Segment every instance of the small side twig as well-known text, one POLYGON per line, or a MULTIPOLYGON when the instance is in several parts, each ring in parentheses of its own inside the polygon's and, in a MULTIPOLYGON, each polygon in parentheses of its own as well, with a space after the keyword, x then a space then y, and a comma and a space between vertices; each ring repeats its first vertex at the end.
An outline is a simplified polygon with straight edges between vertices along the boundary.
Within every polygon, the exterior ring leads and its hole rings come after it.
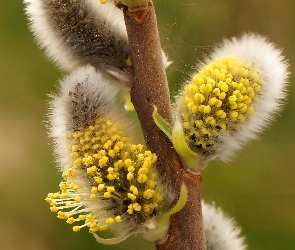
POLYGON ((200 194, 201 180, 200 176, 189 173, 182 167, 177 154, 174 149, 171 142, 167 137, 156 125, 153 120, 152 115, 155 106, 157 107, 159 115, 171 124, 172 119, 170 98, 166 74, 162 58, 162 54, 157 25, 156 17, 153 5, 151 1, 147 9, 136 10, 131 12, 126 6, 120 6, 123 10, 128 36, 131 48, 131 53, 135 77, 135 81, 131 90, 131 98, 140 121, 146 142, 148 148, 159 157, 157 166, 160 177, 170 190, 175 190, 179 195, 181 183, 184 182, 188 188, 189 196, 185 207, 179 212, 171 216, 171 223, 169 232, 166 238, 157 243, 157 249, 162 250, 176 250, 181 249, 206 250, 206 247, 202 225, 202 218, 200 194))

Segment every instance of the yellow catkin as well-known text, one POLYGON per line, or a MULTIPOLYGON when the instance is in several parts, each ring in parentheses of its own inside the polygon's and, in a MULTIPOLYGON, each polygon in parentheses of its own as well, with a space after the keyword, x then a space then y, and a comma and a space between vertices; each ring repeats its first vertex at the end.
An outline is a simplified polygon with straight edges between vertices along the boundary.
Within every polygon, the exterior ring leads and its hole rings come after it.
MULTIPOLYGON (((63 174, 64 179, 59 186, 61 192, 47 194, 46 202, 50 204, 52 212, 58 213, 58 218, 63 219, 70 224, 79 223, 79 226, 74 226, 72 231, 77 232, 84 227, 88 228, 90 232, 95 232, 109 229, 114 223, 122 223, 130 221, 137 221, 141 223, 145 220, 152 219, 147 217, 160 207, 163 195, 158 190, 163 190, 157 180, 157 175, 153 166, 157 160, 157 156, 150 151, 144 151, 143 144, 134 144, 130 143, 128 138, 123 134, 124 130, 119 124, 110 119, 100 116, 92 125, 80 131, 66 133, 69 145, 69 151, 72 161, 63 174), (108 209, 104 211, 101 207, 100 203, 109 205, 108 209), (133 220, 123 219, 127 216, 139 217, 133 220), (87 204, 93 204, 88 209, 87 204), (101 217, 108 218, 102 221, 101 217), (98 204, 96 211, 95 204, 98 204)), ((202 101, 202 96, 200 96, 198 101, 202 101)))
POLYGON ((240 127, 254 112, 253 104, 255 100, 255 96, 259 93, 264 82, 257 70, 253 65, 239 60, 234 57, 230 56, 215 61, 206 66, 194 76, 190 84, 185 87, 184 91, 179 100, 178 111, 181 115, 182 123, 186 139, 189 145, 194 151, 205 155, 216 144, 221 133, 231 133, 240 127))

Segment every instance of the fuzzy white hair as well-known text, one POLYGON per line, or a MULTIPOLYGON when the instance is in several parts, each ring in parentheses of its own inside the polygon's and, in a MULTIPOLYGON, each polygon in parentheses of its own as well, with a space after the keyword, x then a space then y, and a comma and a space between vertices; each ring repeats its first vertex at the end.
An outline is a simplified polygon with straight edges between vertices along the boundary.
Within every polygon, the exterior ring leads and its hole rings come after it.
MULTIPOLYGON (((26 5, 26 12, 31 24, 31 29, 35 36, 37 41, 41 47, 45 49, 47 56, 54 60, 63 70, 70 71, 82 66, 91 65, 98 69, 103 70, 117 78, 124 84, 130 87, 130 82, 134 80, 133 69, 126 63, 131 54, 123 14, 121 10, 115 6, 113 2, 102 4, 97 0, 23 0, 26 5)), ((163 62, 166 68, 170 64, 165 54, 163 52, 163 62)))
MULTIPOLYGON (((49 134, 51 138, 53 138, 56 157, 59 161, 58 163, 62 168, 66 168, 69 164, 71 160, 68 155, 68 143, 66 137, 68 131, 74 131, 79 129, 83 129, 92 124, 99 115, 103 112, 109 113, 115 120, 120 119, 120 123, 124 122, 124 120, 117 110, 115 100, 118 89, 112 85, 111 79, 101 72, 90 66, 79 68, 60 81, 60 90, 58 95, 51 95, 50 109, 49 114, 49 134)), ((125 122, 127 128, 129 124, 125 122)), ((63 171, 66 169, 60 169, 63 171)))
MULTIPOLYGON (((70 142, 73 138, 74 132, 80 132, 84 133, 90 127, 95 127, 97 119, 110 122, 114 124, 119 124, 120 132, 118 132, 128 139, 126 143, 135 145, 143 138, 138 136, 134 130, 134 121, 128 120, 122 108, 116 103, 116 99, 119 89, 113 85, 113 79, 99 71, 88 64, 88 66, 77 69, 64 79, 60 81, 60 88, 57 95, 51 95, 52 99, 50 103, 49 120, 49 135, 53 140, 56 160, 61 172, 66 172, 73 164, 73 159, 71 156, 72 147, 70 142)), ((119 193, 118 196, 119 202, 115 204, 113 200, 106 200, 99 198, 95 201, 90 198, 92 187, 91 183, 85 171, 80 168, 75 168, 76 175, 73 181, 80 188, 73 196, 82 196, 82 201, 73 210, 76 214, 80 211, 94 214, 98 222, 104 224, 107 217, 112 218, 123 210, 123 199, 119 193)), ((157 215, 152 213, 146 224, 139 219, 142 215, 131 217, 125 216, 122 222, 111 229, 117 235, 112 239, 103 239, 96 235, 97 242, 108 244, 114 244, 125 239, 130 235, 136 233, 141 233, 147 237, 154 237, 154 231, 159 226, 163 230, 162 225, 166 225, 167 220, 164 218, 163 223, 159 220, 157 216, 161 216, 175 199, 174 192, 169 192, 165 198, 165 204, 162 204, 157 215)), ((161 180, 157 180, 157 186, 160 191, 168 189, 161 185, 161 180)), ((126 189, 125 185, 116 179, 113 183, 118 183, 118 188, 126 189)), ((96 130, 100 135, 109 133, 107 129, 100 127, 101 131, 96 130)), ((112 131, 108 141, 115 141, 118 139, 110 140, 112 137, 112 131)), ((156 172, 155 168, 151 167, 152 174, 156 172)), ((129 151, 122 150, 122 155, 129 151)), ((127 183, 131 185, 129 181, 126 179, 127 183)), ((74 197, 69 195, 68 199, 74 197)), ((92 148, 89 152, 96 149, 92 148)), ((115 161, 111 161, 113 165, 115 161)))
MULTIPOLYGON (((252 105, 254 109, 254 114, 241 123, 239 128, 229 133, 225 130, 219 135, 213 150, 207 154, 202 154, 194 156, 199 163, 200 167, 198 171, 206 167, 207 163, 212 160, 217 159, 224 161, 228 161, 234 154, 238 150, 249 141, 255 139, 269 123, 276 118, 278 112, 282 107, 285 101, 289 74, 287 61, 282 54, 281 50, 277 49, 275 45, 271 43, 264 37, 252 34, 245 34, 240 37, 234 37, 224 41, 218 46, 214 50, 205 60, 205 62, 198 65, 197 70, 201 70, 207 65, 209 65, 213 62, 231 56, 238 60, 249 64, 255 68, 256 72, 262 80, 261 88, 259 92, 252 101, 252 105)), ((179 115, 176 111, 175 115, 174 128, 181 124, 179 115)), ((181 104, 176 102, 176 106, 181 104)), ((185 157, 182 158, 185 162, 185 157)))
POLYGON ((235 221, 231 218, 224 214, 222 210, 218 208, 213 204, 208 204, 202 201, 203 219, 203 226, 205 234, 206 242, 207 246, 207 250, 246 250, 246 245, 244 241, 244 238, 240 236, 241 232, 241 229, 235 225, 235 221))
POLYGON ((74 70, 75 68, 89 64, 97 68, 116 72, 116 76, 120 75, 125 81, 131 77, 130 73, 131 69, 126 65, 126 61, 130 54, 127 36, 122 13, 113 3, 101 4, 96 0, 23 0, 27 4, 26 11, 31 23, 31 29, 41 47, 46 49, 46 54, 56 62, 63 69, 69 71, 74 70))
POLYGON ((246 143, 251 140, 256 138, 257 134, 261 132, 270 122, 276 118, 276 114, 282 107, 285 101, 289 74, 287 61, 282 54, 281 50, 277 49, 275 45, 271 43, 264 37, 253 34, 245 34, 239 38, 235 37, 229 40, 224 40, 222 44, 213 51, 208 60, 211 61, 231 55, 238 59, 252 64, 255 68, 259 70, 259 75, 263 78, 264 82, 259 95, 255 100, 254 107, 255 111, 253 116, 249 118, 246 122, 242 124, 239 130, 231 135, 225 134, 220 137, 220 142, 216 148, 216 153, 221 160, 226 161, 233 155, 235 151, 239 149, 246 143))

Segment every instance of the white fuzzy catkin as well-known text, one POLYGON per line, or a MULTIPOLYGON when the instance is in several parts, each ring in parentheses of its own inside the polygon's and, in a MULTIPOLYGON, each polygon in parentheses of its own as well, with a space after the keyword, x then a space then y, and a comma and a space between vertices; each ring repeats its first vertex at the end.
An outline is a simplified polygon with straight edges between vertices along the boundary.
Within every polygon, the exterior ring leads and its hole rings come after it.
MULTIPOLYGON (((121 81, 122 88, 129 86, 134 77, 132 68, 131 55, 123 14, 121 10, 115 6, 113 2, 109 2, 105 4, 101 4, 99 0, 23 0, 26 5, 26 12, 30 21, 31 29, 35 36, 37 41, 41 47, 45 49, 46 54, 58 64, 63 69, 67 71, 72 71, 78 67, 85 66, 89 64, 100 70, 104 70, 121 81)), ((163 62, 166 68, 170 63, 163 52, 163 62)))
POLYGON ((258 35, 250 34, 245 34, 243 36, 225 40, 218 46, 213 51, 204 62, 197 67, 198 72, 194 73, 190 82, 186 85, 176 100, 176 113, 175 126, 182 122, 186 138, 190 138, 189 145, 194 152, 199 155, 199 162, 203 169, 208 162, 215 159, 226 161, 247 142, 253 139, 275 118, 277 113, 281 108, 285 101, 289 73, 288 68, 288 64, 286 60, 279 49, 265 38, 258 35), (249 103, 243 100, 238 104, 245 105, 241 102, 246 102, 246 111, 241 111, 240 107, 233 108, 229 106, 231 96, 234 92, 238 92, 238 95, 243 95, 243 98, 248 98, 249 103), (249 87, 243 82, 247 81, 255 85, 256 78, 259 79, 258 88, 255 95, 249 99, 248 92, 240 89, 249 87), (233 79, 229 80, 234 83, 237 87, 232 87, 224 82, 229 79, 220 80, 221 75, 226 78, 227 76, 222 73, 223 67, 229 69, 228 73, 233 79), (220 98, 216 91, 223 91, 224 96, 217 100, 221 106, 215 105, 213 99, 220 98), (238 118, 232 119, 231 116, 234 112, 241 114, 242 118, 238 118), (232 69, 229 63, 235 63, 243 66, 232 69), (202 129, 209 132, 208 140, 204 135, 208 132, 202 132, 202 129), (221 84, 225 84, 228 90, 222 90, 221 84), (221 122, 227 126, 218 126, 221 122), (194 140, 197 144, 192 147, 194 140), (202 137, 197 137, 200 132, 202 137), (208 110, 200 110, 205 108, 208 110), (194 117, 198 117, 196 121, 194 117))
POLYGON ((134 126, 128 120, 116 103, 117 88, 112 86, 111 80, 93 67, 87 66, 76 70, 60 82, 59 94, 53 96, 50 105, 49 123, 50 135, 54 142, 57 163, 62 173, 63 179, 59 186, 61 191, 54 193, 49 193, 46 199, 50 206, 51 211, 57 213, 58 218, 63 219, 70 224, 77 222, 73 228, 74 233, 83 228, 88 228, 91 233, 98 233, 94 235, 98 242, 106 244, 115 244, 124 240, 130 235, 136 233, 141 233, 148 239, 154 241, 165 236, 169 226, 169 218, 163 215, 169 211, 170 204, 175 199, 174 194, 167 194, 158 176, 155 166, 158 157, 150 151, 145 149, 144 144, 138 143, 134 131, 134 126), (100 238, 100 231, 110 229, 116 237, 109 239, 100 238))
POLYGON ((277 112, 281 110, 282 106, 285 102, 288 80, 289 75, 288 64, 280 49, 277 49, 275 45, 271 43, 264 37, 252 34, 246 34, 239 38, 234 37, 230 40, 226 40, 218 47, 213 51, 210 60, 214 60, 216 58, 221 58, 227 55, 232 55, 239 59, 250 63, 260 70, 260 73, 265 83, 262 87, 260 94, 255 101, 254 108, 254 115, 245 122, 238 131, 230 136, 225 135, 221 138, 222 144, 218 145, 219 156, 221 160, 228 160, 236 150, 240 149, 244 144, 251 140, 256 138, 257 133, 260 133, 270 122, 276 118, 277 112))
POLYGON ((136 9, 134 10, 141 8, 147 8, 149 1, 150 0, 123 0, 121 1, 124 5, 128 6, 128 8, 133 10, 136 9))
MULTIPOLYGON (((53 95, 50 104, 50 111, 49 115, 50 125, 50 137, 54 138, 55 148, 55 152, 58 157, 57 158, 60 162, 58 163, 62 168, 68 166, 70 162, 68 155, 68 143, 65 136, 69 129, 73 130, 85 128, 94 122, 100 112, 103 111, 118 114, 114 107, 115 105, 115 98, 118 91, 110 82, 110 79, 100 72, 91 66, 87 66, 78 69, 62 80, 61 81, 59 95, 53 95)), ((120 117, 120 114, 114 116, 120 117)), ((63 171, 66 169, 60 169, 63 171)))
POLYGON ((206 242, 207 246, 207 250, 246 250, 246 245, 244 241, 244 238, 240 236, 241 232, 240 228, 236 226, 235 221, 224 214, 222 210, 218 208, 213 204, 208 204, 202 201, 203 219, 203 226, 205 234, 206 242))
POLYGON ((108 70, 114 72, 124 80, 130 79, 130 74, 131 70, 126 63, 130 53, 122 12, 111 3, 103 5, 97 0, 23 0, 27 4, 26 11, 31 23, 31 28, 34 33, 37 40, 41 47, 46 49, 47 55, 55 61, 63 69, 70 71, 80 66, 84 66, 90 64, 96 68, 108 70))

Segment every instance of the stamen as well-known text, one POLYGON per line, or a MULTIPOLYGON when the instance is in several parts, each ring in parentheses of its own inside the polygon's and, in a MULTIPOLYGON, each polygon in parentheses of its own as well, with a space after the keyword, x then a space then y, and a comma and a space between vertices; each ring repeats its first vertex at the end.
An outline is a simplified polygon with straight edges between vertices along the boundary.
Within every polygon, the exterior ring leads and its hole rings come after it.
POLYGON ((215 60, 194 76, 190 84, 184 90, 184 92, 179 101, 178 111, 181 116, 184 132, 188 141, 187 143, 193 151, 202 154, 208 154, 217 142, 219 137, 224 133, 230 133, 246 121, 253 114, 254 110, 253 104, 256 96, 259 92, 264 82, 257 69, 248 63, 239 60, 234 57, 231 56, 215 60))
POLYGON ((113 224, 126 222, 131 220, 123 220, 124 216, 136 217, 135 221, 144 223, 148 219, 146 216, 159 208, 163 196, 157 191, 159 187, 157 180, 157 176, 153 167, 157 159, 156 155, 149 151, 143 151, 143 145, 130 143, 123 133, 124 129, 121 128, 119 124, 110 119, 101 116, 95 120, 94 124, 80 131, 76 131, 67 135, 72 162, 65 171, 63 175, 65 180, 60 183, 60 188, 63 193, 50 193, 46 199, 51 206, 51 210, 58 213, 58 218, 65 219, 67 223, 72 224, 81 221, 85 224, 73 227, 73 231, 77 232, 86 225, 91 232, 95 232, 112 228, 113 224))

